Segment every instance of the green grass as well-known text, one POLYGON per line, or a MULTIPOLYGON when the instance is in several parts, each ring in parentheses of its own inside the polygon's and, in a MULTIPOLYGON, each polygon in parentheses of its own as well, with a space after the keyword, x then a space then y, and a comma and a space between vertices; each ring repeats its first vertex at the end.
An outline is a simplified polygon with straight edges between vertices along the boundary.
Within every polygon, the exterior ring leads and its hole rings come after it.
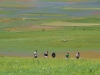
POLYGON ((0 59, 0 74, 5 75, 34 75, 32 74, 37 75, 99 75, 100 73, 100 60, 96 60, 84 59, 78 59, 80 60, 74 59, 67 59, 69 60, 61 59, 57 59, 47 58, 49 59, 40 58, 36 59, 32 58, 23 58, 7 57, 0 57, 1 61, 0 59))
POLYGON ((93 26, 89 27, 65 27, 60 29, 54 30, 44 30, 46 31, 39 30, 31 32, 0 32, 0 51, 6 51, 10 52, 8 51, 17 52, 32 52, 37 49, 39 51, 43 53, 43 52, 47 50, 51 52, 54 51, 58 52, 61 51, 75 51, 80 50, 78 51, 89 50, 99 50, 100 48, 100 38, 99 40, 100 36, 100 26, 96 26, 92 27, 93 26))
MULTIPOLYGON (((96 50, 94 51, 100 50, 100 26, 64 26, 60 28, 56 29, 49 30, 45 29, 44 30, 46 31, 41 31, 44 29, 35 29, 31 30, 26 27, 26 29, 22 28, 21 28, 17 30, 4 30, 7 28, 16 28, 26 26, 30 26, 34 25, 41 26, 41 24, 46 22, 47 23, 56 22, 54 21, 59 21, 59 19, 55 20, 56 19, 47 19, 49 20, 41 19, 25 19, 25 21, 19 20, 10 19, 10 21, 6 23, 1 21, 0 24, 0 51, 3 52, 28 52, 30 53, 37 49, 40 53, 44 53, 43 52, 48 50, 50 52, 54 51, 57 52, 63 51, 61 52, 68 51, 75 51, 92 50, 96 50)), ((99 22, 99 21, 97 22, 97 18, 88 19, 90 18, 86 19, 79 20, 78 19, 68 20, 67 21, 67 22, 76 22, 89 23, 90 21, 94 23, 100 23, 99 22)), ((65 21, 67 20, 64 20, 62 18, 62 21, 65 21)))
POLYGON ((0 14, 13 14, 15 12, 9 11, 0 11, 0 14))
POLYGON ((27 15, 38 16, 66 16, 62 14, 58 14, 46 13, 27 13, 26 14, 22 14, 22 15, 26 15, 29 16, 27 15))
POLYGON ((100 18, 93 17, 91 18, 81 18, 77 19, 79 18, 73 19, 68 19, 64 22, 68 22, 79 23, 100 23, 100 18))
MULTIPOLYGON (((12 54, 10 55, 17 54, 23 54, 21 55, 28 54, 33 54, 33 51, 37 49, 38 51, 38 55, 43 54, 43 52, 48 50, 50 52, 48 53, 55 52, 57 53, 61 52, 80 51, 92 51, 92 50, 96 51, 100 51, 100 26, 62 26, 61 28, 49 30, 47 29, 35 29, 31 30, 26 27, 37 26, 42 26, 43 23, 49 23, 59 21, 69 22, 78 23, 92 23, 97 24, 95 23, 100 23, 100 19, 98 18, 93 18, 75 19, 47 19, 49 20, 43 19, 24 19, 26 20, 18 19, 5 19, 1 18, 0 21, 0 54, 0 74, 3 75, 99 75, 100 73, 100 60, 81 59, 77 60, 75 59, 71 59, 71 58, 67 60, 63 59, 54 59, 50 58, 46 59, 42 58, 35 59, 31 58, 11 57, 5 57, 1 54, 7 55, 12 54), (17 28, 17 30, 8 30, 11 28, 17 28), (5 21, 8 20, 7 22, 5 21)), ((11 0, 8 0, 8 2, 4 2, 6 3, 0 5, 2 10, 3 7, 18 8, 23 8, 28 6, 26 5, 19 4, 15 2, 11 2, 11 0)), ((81 0, 39 0, 42 1, 51 1, 56 2, 75 1, 73 2, 79 1, 83 1, 81 0)), ((4 11, 0 11, 0 14, 12 14, 16 11, 8 11, 10 12, 4 11)), ((41 14, 44 16, 49 16, 47 15, 54 16, 63 16, 59 14, 49 14, 43 13, 41 14)), ((76 10, 71 9, 63 10, 65 11, 78 11, 81 9, 74 9, 76 10)), ((38 15, 42 13, 40 13, 36 13, 38 14, 31 14, 34 15, 38 15)), ((84 8, 84 10, 88 10, 86 9, 84 8)), ((90 8, 93 9, 94 11, 94 8, 90 8)), ((83 11, 83 9, 80 10, 83 11)), ((98 10, 100 9, 95 9, 98 10)))

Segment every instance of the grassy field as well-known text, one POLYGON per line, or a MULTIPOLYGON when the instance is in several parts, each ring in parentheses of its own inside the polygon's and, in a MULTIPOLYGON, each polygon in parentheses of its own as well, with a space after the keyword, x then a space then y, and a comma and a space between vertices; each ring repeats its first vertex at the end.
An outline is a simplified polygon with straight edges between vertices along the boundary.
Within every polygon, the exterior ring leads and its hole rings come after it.
POLYGON ((72 18, 74 19, 69 19, 64 22, 68 22, 79 23, 100 23, 100 18, 94 18, 96 17, 92 18, 82 18, 76 19, 72 18))
POLYGON ((98 19, 93 19, 93 21, 89 19, 75 20, 76 19, 71 20, 67 20, 67 23, 65 19, 64 23, 62 20, 62 22, 58 20, 41 20, 27 19, 25 20, 10 20, 7 22, 4 21, 6 20, 1 20, 0 29, 0 51, 3 52, 32 52, 37 49, 40 53, 42 53, 47 50, 50 52, 54 51, 57 52, 63 51, 61 52, 68 51, 84 51, 91 50, 98 51, 100 48, 99 43, 100 45, 100 25, 99 21, 96 20, 98 19), (80 22, 78 23, 70 23, 72 22, 80 22), (91 21, 95 23, 90 23, 91 21), (85 23, 82 23, 83 22, 85 23))
POLYGON ((52 58, 46 59, 44 58, 40 59, 28 58, 24 58, 8 57, 0 57, 0 73, 3 75, 20 75, 18 74, 23 75, 34 75, 32 74, 37 75, 67 75, 65 74, 70 75, 99 75, 100 73, 100 60, 96 60, 84 59, 76 60, 78 59, 66 59, 68 60, 62 59, 55 59, 57 58, 53 59, 52 58))
POLYGON ((100 15, 99 17, 100 11, 99 4, 99 0, 0 0, 0 52, 0 75, 99 75, 100 73, 100 15), (33 53, 36 49, 38 52, 38 58, 36 59, 33 58, 33 53), (80 52, 81 56, 79 60, 75 59, 75 56, 76 52, 80 52), (47 59, 44 58, 43 54, 45 51, 49 51, 49 55, 47 59), (56 58, 51 58, 51 53, 53 52, 57 53, 56 54, 56 58), (65 54, 68 53, 69 51, 70 56, 68 60, 65 59, 65 54))

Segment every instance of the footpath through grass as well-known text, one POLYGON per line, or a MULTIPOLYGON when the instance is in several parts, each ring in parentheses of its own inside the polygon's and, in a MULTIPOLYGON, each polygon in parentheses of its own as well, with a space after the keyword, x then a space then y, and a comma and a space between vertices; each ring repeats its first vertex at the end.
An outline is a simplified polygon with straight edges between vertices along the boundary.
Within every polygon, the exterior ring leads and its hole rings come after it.
POLYGON ((63 59, 58 59, 54 58, 56 59, 51 58, 45 59, 46 58, 39 59, 41 58, 36 59, 32 58, 23 58, 7 57, 0 57, 0 74, 3 75, 99 75, 100 73, 100 60, 80 59, 79 60, 75 59, 67 59, 69 60, 63 59))

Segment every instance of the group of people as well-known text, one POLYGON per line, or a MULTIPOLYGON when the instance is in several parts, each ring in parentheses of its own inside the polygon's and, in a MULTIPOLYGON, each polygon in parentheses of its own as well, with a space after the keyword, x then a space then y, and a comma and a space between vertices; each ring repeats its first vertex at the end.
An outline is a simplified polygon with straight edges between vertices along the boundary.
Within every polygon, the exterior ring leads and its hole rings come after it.
MULTIPOLYGON (((48 51, 46 52, 44 52, 44 57, 47 58, 48 56, 48 51)), ((53 59, 54 57, 55 59, 56 55, 53 51, 52 56, 53 59)))
MULTIPOLYGON (((48 58, 48 51, 44 52, 44 57, 47 58, 48 58)), ((39 57, 37 55, 37 49, 34 53, 34 58, 35 58, 39 57)), ((56 56, 55 52, 52 53, 52 58, 55 58, 56 56)))
MULTIPOLYGON (((48 58, 48 51, 44 52, 44 57, 47 58, 48 58)), ((37 55, 37 49, 34 53, 34 58, 35 58, 39 57, 37 55)), ((51 56, 53 57, 51 58, 55 58, 56 56, 55 52, 53 52, 51 56)), ((76 55, 76 58, 79 59, 80 55, 79 51, 76 55)), ((69 53, 66 54, 66 59, 70 58, 69 57, 69 53)))
MULTIPOLYGON (((79 59, 80 55, 79 51, 76 55, 76 58, 79 59)), ((66 54, 66 59, 70 58, 69 57, 69 53, 66 54)))

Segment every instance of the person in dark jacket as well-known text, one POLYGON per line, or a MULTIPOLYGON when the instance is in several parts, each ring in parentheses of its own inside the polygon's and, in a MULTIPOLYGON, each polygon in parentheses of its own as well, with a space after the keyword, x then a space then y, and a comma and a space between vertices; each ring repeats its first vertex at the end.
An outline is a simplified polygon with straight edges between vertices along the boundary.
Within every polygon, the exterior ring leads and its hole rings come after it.
POLYGON ((56 55, 53 51, 52 56, 53 59, 54 57, 55 59, 56 55))

